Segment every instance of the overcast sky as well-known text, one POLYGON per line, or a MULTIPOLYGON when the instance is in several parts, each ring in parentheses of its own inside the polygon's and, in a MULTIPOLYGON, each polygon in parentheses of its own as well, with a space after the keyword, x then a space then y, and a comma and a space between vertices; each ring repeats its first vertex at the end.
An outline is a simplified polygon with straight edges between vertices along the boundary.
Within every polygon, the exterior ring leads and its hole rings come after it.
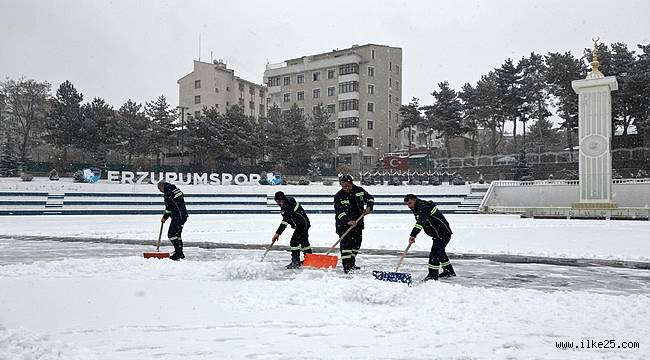
POLYGON ((130 98, 138 102, 150 101, 163 94, 173 106, 178 104, 177 79, 192 71, 192 60, 199 57, 199 34, 201 34, 201 60, 210 61, 210 51, 214 52, 214 59, 222 59, 242 78, 261 83, 266 62, 277 63, 286 59, 369 43, 389 45, 403 48, 403 103, 415 96, 424 104, 432 102, 430 94, 438 82, 446 80, 457 90, 466 82, 475 83, 481 75, 502 64, 507 57, 518 59, 532 52, 567 51, 580 55, 585 47, 591 47, 591 36, 598 35, 604 43, 624 42, 632 46, 650 42, 650 0, 590 1, 561 0, 555 1, 458 1, 288 1, 116 1, 0 0, 0 79, 22 77, 51 82, 53 94, 61 82, 69 79, 87 100, 100 96, 117 108, 130 98))

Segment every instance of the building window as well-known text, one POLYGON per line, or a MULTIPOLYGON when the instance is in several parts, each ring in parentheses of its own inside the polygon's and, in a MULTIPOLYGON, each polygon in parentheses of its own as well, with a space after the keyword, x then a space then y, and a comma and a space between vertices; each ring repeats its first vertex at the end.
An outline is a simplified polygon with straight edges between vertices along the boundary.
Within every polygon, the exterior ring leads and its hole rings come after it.
POLYGON ((297 93, 297 101, 304 101, 304 91, 300 91, 298 92, 297 93))
POLYGON ((244 100, 243 98, 239 98, 238 101, 239 106, 243 108, 244 104, 244 100))
POLYGON ((268 85, 269 87, 280 86, 280 77, 270 77, 268 81, 268 85))
POLYGON ((219 89, 217 88, 215 88, 215 93, 219 93, 219 89))
POLYGON ((392 103, 392 96, 393 95, 389 94, 389 98, 388 102, 389 104, 392 103))
POLYGON ((370 102, 368 102, 367 105, 367 111, 370 112, 374 112, 374 103, 370 102))
POLYGON ((230 88, 228 87, 226 87, 227 92, 231 91, 230 90, 230 88))
POLYGON ((388 113, 389 116, 388 117, 389 120, 392 120, 392 113, 390 110, 388 113))
POLYGON ((290 93, 285 93, 283 96, 283 101, 286 102, 290 102, 291 100, 290 93))
POLYGON ((367 87, 367 93, 371 95, 375 94, 374 93, 374 85, 372 84, 368 84, 367 87))
POLYGON ((265 116, 264 113, 264 105, 260 104, 259 107, 259 116, 261 117, 265 116))
POLYGON ((194 84, 195 89, 200 89, 201 87, 201 80, 196 80, 195 79, 194 84))
POLYGON ((339 119, 339 129, 352 128, 358 128, 359 126, 359 118, 357 117, 349 117, 347 118, 343 118, 339 119))
POLYGON ((297 83, 300 84, 304 83, 304 74, 298 74, 297 77, 297 83))
POLYGON ((374 130, 374 121, 372 120, 367 120, 367 129, 370 130, 374 130))
POLYGON ((396 89, 399 90, 400 90, 400 85, 399 81, 396 81, 395 86, 396 84, 396 89))
POLYGON ((389 78, 389 88, 392 88, 392 78, 389 78))
POLYGON ((328 96, 335 96, 335 87, 328 87, 328 96))
POLYGON ((366 147, 374 147, 374 139, 372 138, 366 138, 366 147))
POLYGON ((254 110, 255 108, 255 103, 253 101, 249 101, 249 108, 254 110))
POLYGON ((363 156, 363 164, 366 166, 371 166, 372 164, 372 157, 370 156, 363 156))
POLYGON ((375 50, 373 49, 371 49, 371 59, 375 59, 375 50))
POLYGON ((265 90, 261 89, 259 91, 259 96, 262 98, 264 98, 264 91, 265 90))
POLYGON ((312 97, 315 99, 315 98, 319 98, 320 96, 320 89, 313 89, 312 97))
POLYGON ((251 85, 249 88, 249 94, 252 96, 254 96, 255 92, 255 90, 251 85))
POLYGON ((196 104, 200 104, 201 102, 201 97, 200 95, 196 95, 195 97, 194 95, 194 103, 196 104))
POLYGON ((345 136, 341 136, 339 142, 339 146, 357 146, 359 145, 359 141, 358 136, 354 135, 347 135, 345 136))
POLYGON ((359 108, 359 101, 356 99, 348 99, 350 100, 345 100, 339 101, 339 111, 358 110, 359 108))
POLYGON ((239 91, 242 92, 243 92, 245 87, 243 83, 240 83, 239 86, 239 91))
POLYGON ((288 77, 284 77, 283 79, 283 83, 286 87, 286 85, 290 85, 290 77, 286 76, 288 77))
POLYGON ((368 78, 369 77, 374 77, 374 69, 375 71, 374 67, 370 67, 370 65, 367 69, 368 78))
POLYGON ((335 77, 335 71, 334 69, 331 69, 327 70, 327 78, 330 79, 334 79, 335 77))
POLYGON ((395 68, 397 74, 399 74, 400 70, 399 65, 396 64, 395 66, 396 70, 395 68))
POLYGON ((336 105, 334 104, 328 104, 327 107, 327 112, 331 114, 335 113, 336 111, 336 105))
POLYGON ((392 134, 392 128, 389 127, 389 136, 393 135, 392 134))
POLYGON ((400 101, 398 97, 395 97, 395 102, 396 104, 401 106, 400 101))
POLYGON ((312 73, 312 77, 313 81, 319 81, 320 79, 320 71, 317 71, 312 73))
POLYGON ((389 71, 392 71, 392 62, 389 62, 389 71))
POLYGON ((359 83, 356 81, 347 81, 349 82, 344 82, 339 84, 339 93, 358 92, 358 87, 359 83))
POLYGON ((350 63, 348 64, 344 64, 339 66, 339 75, 343 75, 355 73, 356 74, 360 73, 359 72, 359 65, 355 63, 350 63))

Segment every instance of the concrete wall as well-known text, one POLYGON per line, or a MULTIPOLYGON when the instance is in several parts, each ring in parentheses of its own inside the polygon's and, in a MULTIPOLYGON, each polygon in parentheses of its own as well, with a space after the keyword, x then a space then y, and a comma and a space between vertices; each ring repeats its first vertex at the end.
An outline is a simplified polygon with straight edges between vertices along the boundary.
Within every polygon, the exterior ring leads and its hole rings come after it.
MULTIPOLYGON (((574 203, 579 201, 579 192, 578 181, 530 182, 499 181, 493 182, 483 202, 482 207, 565 207, 569 207, 574 203)), ((650 179, 638 180, 615 180, 613 186, 613 193, 612 200, 620 207, 650 207, 650 179)))

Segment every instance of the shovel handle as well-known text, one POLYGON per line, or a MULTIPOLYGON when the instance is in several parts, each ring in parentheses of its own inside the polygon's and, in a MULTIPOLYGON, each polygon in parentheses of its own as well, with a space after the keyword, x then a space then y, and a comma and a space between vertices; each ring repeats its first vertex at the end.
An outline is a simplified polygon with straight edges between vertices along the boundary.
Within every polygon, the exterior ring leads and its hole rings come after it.
POLYGON ((272 242, 267 248, 265 252, 262 257, 261 256, 260 262, 262 262, 270 250, 273 245, 274 245, 275 241, 274 239, 272 242))
POLYGON ((161 223, 159 234, 157 242, 157 247, 156 252, 159 252, 160 245, 161 243, 161 239, 163 228, 164 223, 161 223))
POLYGON ((399 260, 396 267, 395 272, 398 272, 399 268, 401 265, 410 248, 412 244, 413 243, 409 243, 399 260))
POLYGON ((355 222, 355 224, 349 227, 339 239, 329 248, 325 254, 325 255, 329 255, 329 254, 340 242, 355 226, 356 228, 356 226, 360 220, 364 218, 365 214, 362 214, 355 222))

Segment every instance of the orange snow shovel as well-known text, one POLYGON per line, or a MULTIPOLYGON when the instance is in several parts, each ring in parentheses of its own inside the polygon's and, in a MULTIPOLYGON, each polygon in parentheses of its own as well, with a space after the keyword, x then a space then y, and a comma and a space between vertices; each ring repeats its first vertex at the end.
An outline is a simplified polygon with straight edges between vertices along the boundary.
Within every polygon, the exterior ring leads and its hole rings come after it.
POLYGON ((362 214, 356 221, 354 225, 350 226, 346 232, 329 248, 325 254, 304 254, 304 266, 319 268, 335 268, 337 264, 338 258, 336 255, 328 255, 340 242, 358 223, 366 214, 362 214))
POLYGON ((161 223, 159 235, 158 239, 157 244, 156 252, 144 252, 143 254, 144 258, 157 258, 161 259, 170 257, 170 254, 167 252, 160 252, 159 250, 161 242, 161 239, 163 228, 164 223, 161 223))

